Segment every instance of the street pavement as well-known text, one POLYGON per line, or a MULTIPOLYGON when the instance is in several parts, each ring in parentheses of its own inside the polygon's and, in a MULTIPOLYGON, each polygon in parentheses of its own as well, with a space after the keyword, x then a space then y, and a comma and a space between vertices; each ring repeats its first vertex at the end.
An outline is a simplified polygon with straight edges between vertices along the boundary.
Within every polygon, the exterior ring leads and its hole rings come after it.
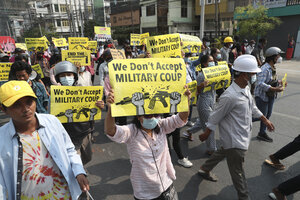
MULTIPOLYGON (((269 199, 268 194, 272 188, 284 181, 299 174, 300 172, 300 153, 297 153, 282 161, 286 168, 284 171, 278 171, 262 163, 267 157, 294 139, 300 132, 300 61, 285 61, 277 66, 277 72, 280 79, 287 73, 288 80, 288 86, 281 97, 281 93, 274 105, 273 113, 271 119, 275 126, 275 132, 269 134, 275 141, 272 143, 263 142, 256 139, 259 126, 259 121, 254 123, 252 139, 249 149, 245 158, 245 171, 250 194, 252 200, 260 200, 269 199)), ((93 160, 85 166, 88 173, 88 177, 91 187, 90 193, 95 200, 126 200, 133 199, 133 193, 129 177, 131 168, 125 144, 116 144, 109 140, 105 135, 103 129, 105 121, 101 120, 96 123, 96 141, 93 145, 93 160)), ((197 174, 200 165, 203 164, 208 157, 205 153, 206 145, 198 140, 199 132, 193 135, 195 140, 191 142, 182 137, 181 144, 184 153, 195 165, 191 168, 185 168, 178 165, 175 152, 172 150, 171 155, 175 168, 177 178, 174 183, 180 200, 232 200, 237 199, 237 195, 232 183, 226 162, 225 160, 219 163, 213 171, 218 176, 219 181, 215 183, 204 180, 197 174)), ((288 196, 288 200, 300 200, 300 192, 288 196)), ((0 123, 2 124, 9 119, 1 112, 0 115, 0 123)), ((193 119, 195 122, 197 115, 196 106, 193 110, 193 119)), ((216 136, 217 142, 219 137, 217 132, 216 136)), ((107 113, 103 112, 103 119, 107 113)), ((181 129, 182 133, 187 127, 181 129)))

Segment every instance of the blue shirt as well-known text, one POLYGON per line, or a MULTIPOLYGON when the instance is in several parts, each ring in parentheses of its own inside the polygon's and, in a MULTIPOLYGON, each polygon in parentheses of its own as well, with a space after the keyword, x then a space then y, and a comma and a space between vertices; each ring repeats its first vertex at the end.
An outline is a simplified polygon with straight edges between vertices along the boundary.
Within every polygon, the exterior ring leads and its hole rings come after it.
MULTIPOLYGON (((69 136, 58 119, 52 115, 46 114, 36 114, 39 124, 38 132, 41 140, 47 149, 53 160, 59 168, 67 182, 72 199, 77 199, 81 193, 80 187, 76 179, 77 175, 85 173, 80 156, 77 153, 69 136)), ((13 200, 18 199, 17 194, 21 192, 18 186, 22 183, 18 182, 18 176, 23 172, 18 167, 19 149, 22 148, 18 140, 18 136, 11 118, 11 120, 0 128, 1 137, 0 144, 0 199, 4 199, 13 200)))
POLYGON ((268 95, 267 97, 266 92, 270 89, 271 85, 267 84, 268 83, 272 80, 272 70, 271 66, 267 63, 265 63, 261 68, 261 72, 257 74, 257 79, 254 92, 254 96, 257 97, 261 98, 264 102, 268 102, 269 100, 268 95))
POLYGON ((49 98, 47 94, 44 86, 39 82, 31 81, 32 82, 32 86, 31 86, 33 90, 37 97, 37 101, 36 104, 37 104, 36 108, 36 112, 39 113, 47 113, 46 107, 48 104, 49 98))

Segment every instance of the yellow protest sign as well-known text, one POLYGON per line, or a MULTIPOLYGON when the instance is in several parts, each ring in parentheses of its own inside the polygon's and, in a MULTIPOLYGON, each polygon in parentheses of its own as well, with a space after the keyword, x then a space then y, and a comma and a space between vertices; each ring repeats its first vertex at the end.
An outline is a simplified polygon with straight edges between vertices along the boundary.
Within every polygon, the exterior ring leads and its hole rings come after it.
POLYGON ((86 50, 87 51, 82 51, 66 50, 62 50, 62 61, 69 61, 73 63, 80 63, 81 66, 90 66, 91 64, 91 52, 86 50))
POLYGON ((227 88, 230 84, 231 79, 231 75, 229 69, 229 68, 226 62, 220 62, 219 61, 218 66, 203 68, 202 69, 203 75, 204 73, 205 80, 209 80, 208 87, 207 85, 204 89, 204 92, 215 90, 223 88, 227 88))
POLYGON ((182 43, 182 50, 186 53, 200 53, 201 51, 202 42, 201 41, 199 38, 200 37, 190 35, 180 34, 180 36, 182 43))
MULTIPOLYGON (((189 57, 190 60, 193 61, 197 60, 200 58, 197 56, 193 57, 189 57)), ((200 64, 196 66, 195 69, 197 71, 201 71, 201 64, 200 64)))
POLYGON ((45 40, 47 45, 50 45, 50 43, 46 36, 44 36, 40 38, 45 40))
POLYGON ((115 59, 126 59, 124 50, 114 49, 110 49, 111 54, 114 60, 115 59))
POLYGON ((69 44, 69 50, 87 50, 88 45, 88 41, 89 41, 87 37, 70 37, 68 38, 69 44))
POLYGON ((26 44, 24 43, 15 43, 16 48, 19 48, 26 51, 27 49, 26 44))
POLYGON ((51 85, 51 93, 50 102, 51 100, 50 109, 50 114, 55 115, 59 119, 61 123, 80 122, 92 121, 101 119, 101 111, 95 104, 97 101, 102 99, 103 93, 103 86, 90 86, 86 87, 80 86, 57 86, 51 85))
POLYGON ((88 46, 91 52, 93 53, 97 53, 97 41, 88 41, 88 46))
POLYGON ((159 59, 155 58, 149 58, 145 59, 137 59, 115 60, 108 63, 109 73, 109 77, 111 85, 114 90, 115 102, 112 106, 112 117, 123 116, 129 116, 149 114, 160 113, 171 113, 188 111, 188 99, 184 94, 185 90, 184 88, 186 81, 186 68, 183 59, 167 58, 163 58, 159 59))
POLYGON ((95 34, 112 35, 111 34, 111 28, 110 27, 106 27, 94 26, 94 30, 95 34))
POLYGON ((14 63, 1 63, 0 61, 0 81, 8 81, 9 77, 9 73, 11 68, 11 65, 14 63))
POLYGON ((168 34, 164 35, 154 36, 148 38, 147 41, 147 50, 151 55, 152 58, 180 58, 182 57, 181 54, 180 39, 179 34, 168 34))
POLYGON ((133 46, 140 46, 141 44, 140 38, 140 34, 135 34, 131 33, 130 36, 130 45, 133 46))
POLYGON ((66 38, 53 39, 52 37, 52 40, 55 46, 58 47, 63 47, 68 46, 68 44, 66 38))
POLYGON ((195 80, 187 84, 189 91, 190 89, 191 95, 190 104, 192 105, 196 105, 197 101, 197 81, 195 80))
MULTIPOLYGON (((286 72, 283 78, 282 77, 282 81, 283 91, 285 89, 287 81, 287 74, 286 72)), ((283 96, 283 92, 282 90, 281 96, 283 96)))
POLYGON ((25 40, 26 46, 29 51, 33 51, 35 50, 39 51, 43 51, 47 49, 48 47, 48 46, 45 39, 43 38, 25 38, 25 40))
POLYGON ((37 65, 33 65, 31 66, 33 70, 37 72, 39 75, 40 73, 41 78, 44 78, 44 74, 39 64, 35 64, 37 65))
POLYGON ((148 31, 147 33, 140 34, 140 41, 142 45, 147 44, 147 39, 150 35, 148 31))

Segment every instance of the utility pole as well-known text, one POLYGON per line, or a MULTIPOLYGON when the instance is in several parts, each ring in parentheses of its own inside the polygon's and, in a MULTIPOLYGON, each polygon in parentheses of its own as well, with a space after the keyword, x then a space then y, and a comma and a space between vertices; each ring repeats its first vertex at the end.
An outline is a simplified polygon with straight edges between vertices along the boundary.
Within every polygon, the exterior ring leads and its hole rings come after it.
POLYGON ((39 26, 39 30, 42 38, 43 36, 43 35, 40 23, 38 24, 39 26))
MULTIPOLYGON (((75 11, 75 15, 77 23, 78 31, 78 37, 80 35, 79 30, 79 18, 77 12, 78 11, 77 8, 77 0, 74 0, 75 11)), ((79 1, 80 1, 81 0, 79 0, 79 1)), ((81 28, 82 30, 82 27, 81 28)))
POLYGON ((82 12, 81 1, 82 0, 79 0, 79 4, 80 10, 79 9, 80 13, 81 27, 81 36, 84 37, 84 25, 82 12))
POLYGON ((70 13, 72 14, 70 14, 72 22, 73 30, 73 34, 76 38, 76 28, 74 19, 73 12, 72 2, 73 1, 69 0, 70 8, 70 13))
POLYGON ((89 19, 89 15, 87 7, 87 2, 88 1, 84 0, 84 23, 87 23, 85 22, 89 19))
POLYGON ((70 30, 70 35, 72 32, 72 28, 71 21, 70 8, 68 5, 67 0, 65 0, 65 1, 67 8, 67 12, 69 24, 70 30))
POLYGON ((130 2, 131 14, 131 32, 134 33, 133 26, 133 10, 132 5, 132 1, 132 0, 128 2, 130 2))
POLYGON ((218 36, 218 20, 219 22, 218 15, 218 0, 215 0, 215 38, 219 37, 218 36))
POLYGON ((200 21, 200 39, 202 39, 204 35, 204 23, 205 7, 205 0, 201 0, 201 6, 200 21))
POLYGON ((8 30, 9 36, 12 37, 12 35, 8 21, 6 21, 8 30))

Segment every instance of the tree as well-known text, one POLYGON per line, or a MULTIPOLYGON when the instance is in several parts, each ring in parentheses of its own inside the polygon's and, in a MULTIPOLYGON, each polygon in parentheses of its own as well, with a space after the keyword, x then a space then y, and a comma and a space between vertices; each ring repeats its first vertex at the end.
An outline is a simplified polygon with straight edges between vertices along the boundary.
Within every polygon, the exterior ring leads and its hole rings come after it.
POLYGON ((94 38, 95 34, 94 36, 94 26, 101 26, 100 23, 94 20, 89 20, 85 23, 84 24, 84 35, 85 37, 94 38))
POLYGON ((251 5, 249 5, 245 7, 237 7, 235 10, 235 14, 237 21, 238 19, 237 28, 237 34, 243 37, 251 38, 256 38, 265 36, 267 33, 281 23, 280 19, 276 17, 270 17, 267 15, 268 11, 269 10, 262 5, 260 5, 256 8, 255 8, 251 5))
MULTIPOLYGON (((26 38, 37 38, 41 37, 40 29, 38 24, 35 24, 28 29, 23 32, 23 37, 26 38)), ((41 29, 42 35, 48 37, 46 38, 59 37, 58 33, 55 32, 55 27, 52 25, 50 25, 47 29, 47 30, 43 27, 41 27, 41 29)))

